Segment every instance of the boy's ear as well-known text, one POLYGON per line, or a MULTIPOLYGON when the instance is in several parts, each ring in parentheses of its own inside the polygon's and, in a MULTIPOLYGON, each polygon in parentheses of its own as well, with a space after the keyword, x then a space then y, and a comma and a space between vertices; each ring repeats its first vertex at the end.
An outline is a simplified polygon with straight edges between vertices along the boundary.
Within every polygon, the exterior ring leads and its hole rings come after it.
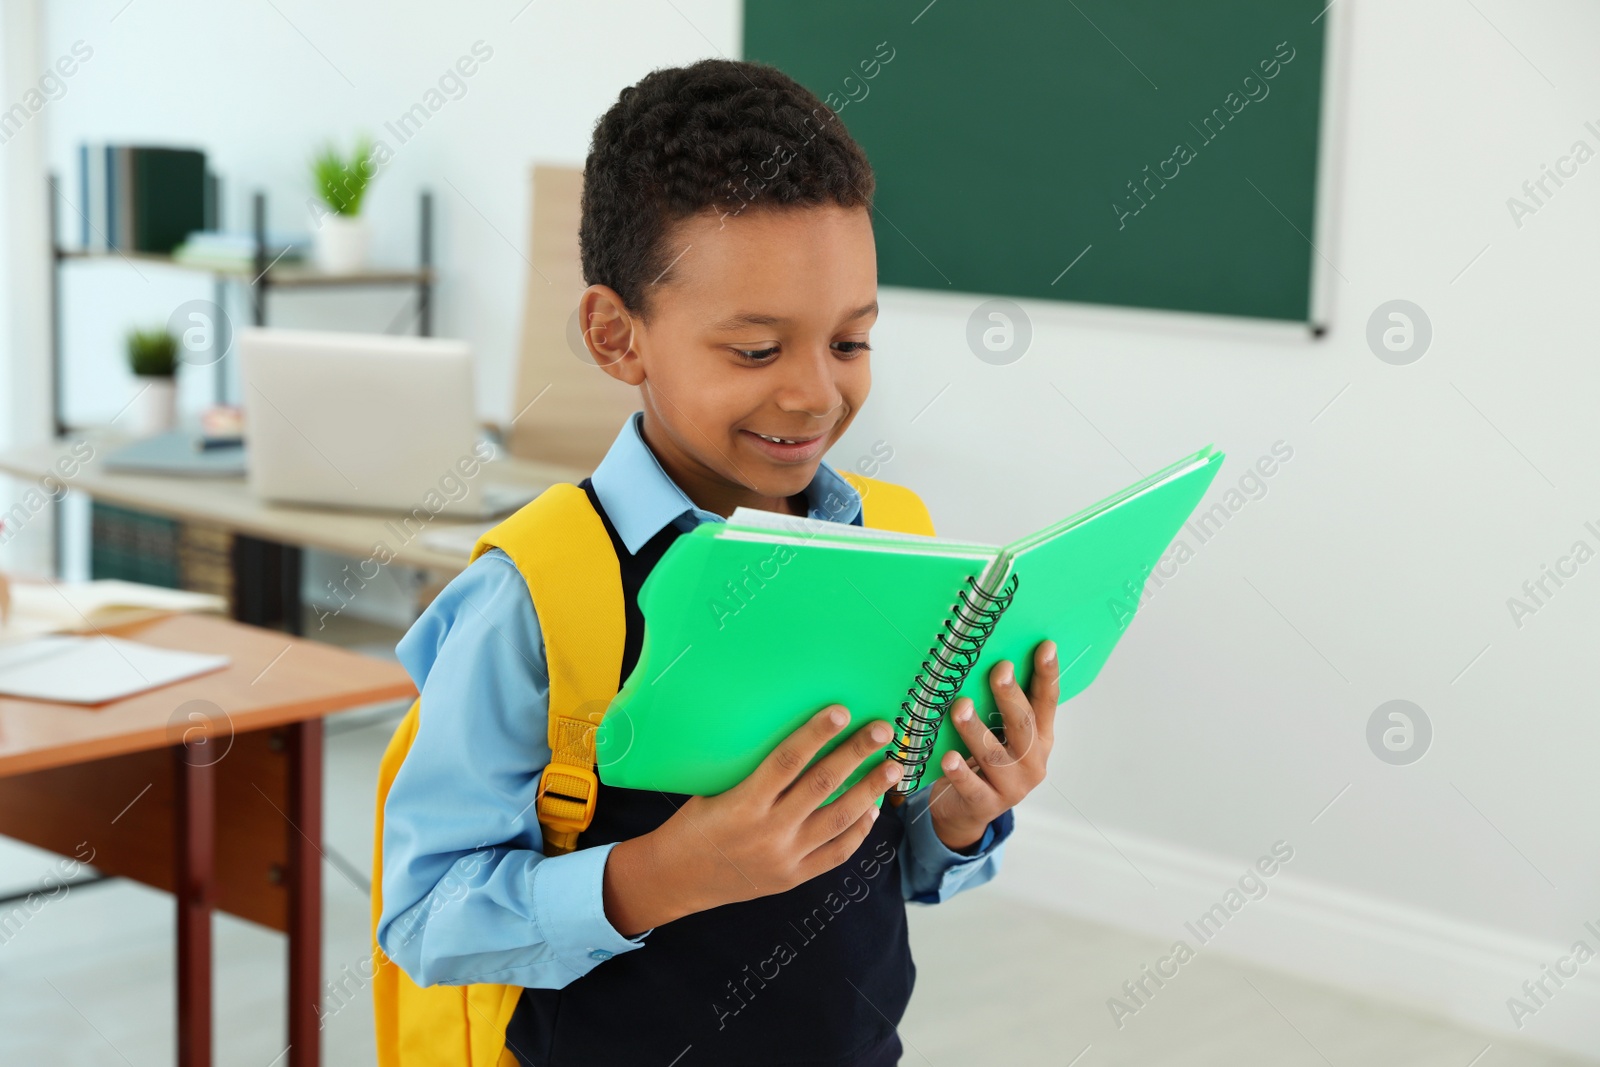
POLYGON ((593 361, 607 374, 630 385, 638 386, 645 378, 634 343, 636 323, 620 296, 610 286, 590 285, 580 296, 579 321, 584 343, 593 361))

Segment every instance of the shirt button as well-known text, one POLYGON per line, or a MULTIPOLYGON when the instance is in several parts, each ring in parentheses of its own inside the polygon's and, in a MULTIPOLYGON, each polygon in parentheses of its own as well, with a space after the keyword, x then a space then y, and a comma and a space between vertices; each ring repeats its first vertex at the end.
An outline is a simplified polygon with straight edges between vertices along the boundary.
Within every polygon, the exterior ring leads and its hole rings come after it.
POLYGON ((601 949, 594 949, 589 952, 590 958, 599 961, 603 961, 612 957, 613 953, 609 951, 601 949))

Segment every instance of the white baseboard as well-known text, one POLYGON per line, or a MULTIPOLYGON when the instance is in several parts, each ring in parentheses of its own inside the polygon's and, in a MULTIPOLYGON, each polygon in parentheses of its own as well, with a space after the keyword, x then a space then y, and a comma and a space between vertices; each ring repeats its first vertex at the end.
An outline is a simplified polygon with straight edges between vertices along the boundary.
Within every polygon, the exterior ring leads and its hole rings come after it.
MULTIPOLYGON (((1600 958, 1589 961, 1558 988, 1547 978, 1552 994, 1536 1005, 1521 988, 1571 952, 1571 944, 1550 944, 1462 922, 1385 899, 1337 888, 1297 875, 1292 861, 1264 880, 1266 895, 1247 901, 1219 930, 1207 929, 1204 943, 1188 925, 1221 900, 1256 858, 1228 860, 1117 832, 1106 837, 1084 824, 1039 811, 1019 811, 1017 835, 1007 843, 1003 868, 993 888, 1036 904, 1159 939, 1169 946, 1180 938, 1200 953, 1216 952, 1296 976, 1344 988, 1483 1031, 1600 1059, 1600 958), (1515 1023, 1507 1002, 1515 995, 1537 1010, 1515 1023)), ((1581 930, 1573 935, 1600 952, 1600 936, 1581 930)), ((1262 842, 1261 855, 1269 854, 1272 842, 1262 842)))

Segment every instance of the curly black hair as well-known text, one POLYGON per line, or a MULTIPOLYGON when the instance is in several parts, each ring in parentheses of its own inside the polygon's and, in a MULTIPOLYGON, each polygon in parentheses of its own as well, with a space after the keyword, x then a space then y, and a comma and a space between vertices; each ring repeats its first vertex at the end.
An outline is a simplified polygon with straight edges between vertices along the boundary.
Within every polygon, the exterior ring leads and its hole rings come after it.
POLYGON ((648 320, 648 288, 665 279, 675 257, 665 241, 674 223, 709 209, 729 216, 750 209, 835 203, 842 207, 871 206, 875 183, 866 155, 832 109, 778 68, 754 62, 708 59, 683 67, 657 69, 621 92, 616 103, 597 121, 585 167, 579 237, 585 283, 606 285, 617 291, 630 311, 648 320))

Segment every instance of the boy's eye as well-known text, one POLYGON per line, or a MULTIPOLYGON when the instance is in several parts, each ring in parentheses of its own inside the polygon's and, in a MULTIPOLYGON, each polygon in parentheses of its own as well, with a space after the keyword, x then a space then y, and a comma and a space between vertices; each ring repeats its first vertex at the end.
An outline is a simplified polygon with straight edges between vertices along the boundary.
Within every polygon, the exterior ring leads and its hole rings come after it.
MULTIPOLYGON (((779 352, 779 348, 775 346, 762 349, 750 350, 733 349, 744 360, 751 363, 761 363, 770 362, 772 357, 779 352)), ((863 341, 843 341, 834 343, 836 353, 841 355, 850 356, 866 351, 870 351, 870 343, 863 341)))

